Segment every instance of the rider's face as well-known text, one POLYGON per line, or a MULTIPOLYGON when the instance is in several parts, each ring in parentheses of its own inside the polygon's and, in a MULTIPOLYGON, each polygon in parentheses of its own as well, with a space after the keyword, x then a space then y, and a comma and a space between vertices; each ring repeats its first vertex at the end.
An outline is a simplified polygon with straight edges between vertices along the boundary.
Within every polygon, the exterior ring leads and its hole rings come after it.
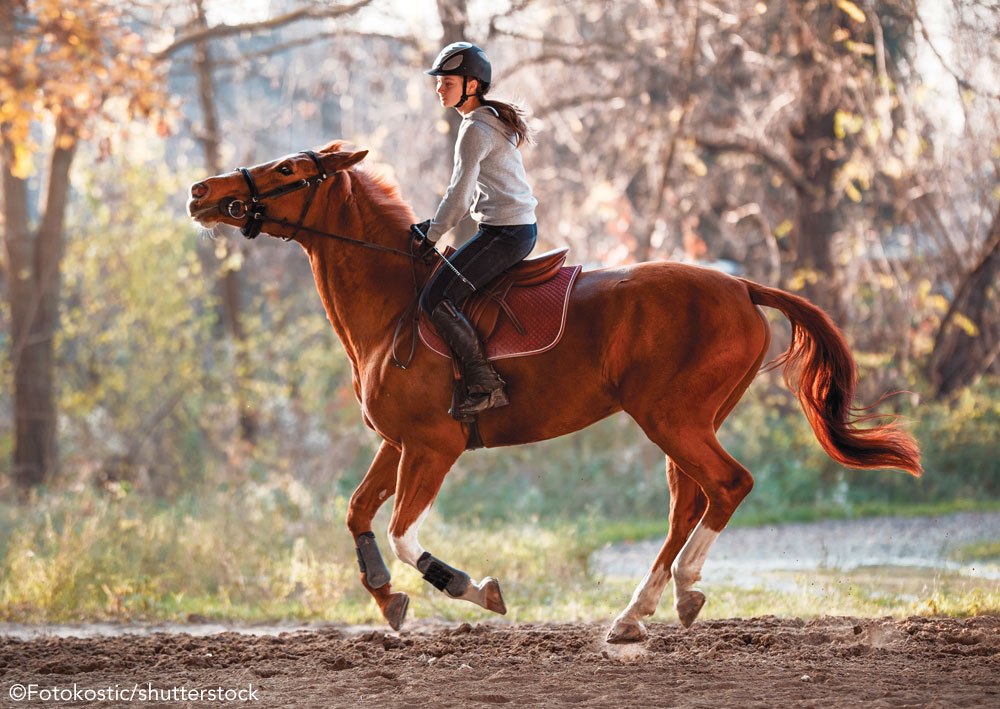
MULTIPOLYGON (((436 90, 439 96, 442 107, 454 107, 461 99, 463 92, 463 77, 459 76, 439 76, 437 79, 437 85, 436 90)), ((474 95, 478 83, 476 79, 468 79, 467 92, 474 95)))

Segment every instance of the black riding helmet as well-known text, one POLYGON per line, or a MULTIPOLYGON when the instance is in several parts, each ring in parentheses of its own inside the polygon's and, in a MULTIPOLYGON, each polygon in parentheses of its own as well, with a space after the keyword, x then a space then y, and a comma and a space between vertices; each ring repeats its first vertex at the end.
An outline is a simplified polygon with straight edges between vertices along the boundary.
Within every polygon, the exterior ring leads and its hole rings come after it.
POLYGON ((456 107, 461 107, 470 96, 467 92, 467 84, 469 77, 478 80, 479 84, 478 94, 482 95, 487 90, 492 78, 491 63, 485 52, 479 47, 467 42, 455 42, 442 49, 435 60, 431 69, 424 73, 434 76, 463 76, 463 95, 456 107))

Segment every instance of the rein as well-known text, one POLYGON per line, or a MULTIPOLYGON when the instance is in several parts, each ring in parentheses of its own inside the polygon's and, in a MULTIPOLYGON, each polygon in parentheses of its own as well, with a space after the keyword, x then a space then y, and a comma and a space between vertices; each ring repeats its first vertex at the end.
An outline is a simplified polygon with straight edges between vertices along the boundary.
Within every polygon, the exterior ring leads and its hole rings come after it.
POLYGON ((246 219, 240 231, 248 239, 254 239, 261 233, 264 222, 293 228, 291 236, 278 236, 285 241, 291 241, 301 231, 331 238, 377 250, 409 257, 414 287, 415 297, 403 312, 393 334, 391 353, 394 365, 406 371, 414 358, 419 320, 419 299, 422 287, 418 282, 416 267, 415 241, 411 238, 409 244, 409 251, 402 250, 304 226, 302 224, 308 213, 320 186, 330 176, 323 168, 319 155, 312 151, 301 151, 312 159, 317 168, 317 175, 278 187, 261 195, 247 167, 237 168, 246 182, 251 194, 250 203, 234 198, 225 198, 219 202, 219 210, 234 219, 246 219), (308 187, 313 188, 296 223, 267 216, 264 201, 282 197, 308 187), (412 315, 411 348, 405 363, 400 361, 396 353, 398 339, 407 318, 412 315))

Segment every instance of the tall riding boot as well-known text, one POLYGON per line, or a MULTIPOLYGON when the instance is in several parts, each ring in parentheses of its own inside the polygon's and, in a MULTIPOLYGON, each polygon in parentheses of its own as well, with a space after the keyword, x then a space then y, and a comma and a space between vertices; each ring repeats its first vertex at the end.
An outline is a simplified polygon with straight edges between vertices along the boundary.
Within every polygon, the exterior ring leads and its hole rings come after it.
POLYGON ((504 406, 510 403, 504 391, 505 383, 487 359, 477 333, 463 314, 448 300, 442 300, 431 313, 431 320, 442 338, 459 360, 468 393, 467 399, 453 408, 451 414, 456 418, 474 415, 486 409, 504 406))

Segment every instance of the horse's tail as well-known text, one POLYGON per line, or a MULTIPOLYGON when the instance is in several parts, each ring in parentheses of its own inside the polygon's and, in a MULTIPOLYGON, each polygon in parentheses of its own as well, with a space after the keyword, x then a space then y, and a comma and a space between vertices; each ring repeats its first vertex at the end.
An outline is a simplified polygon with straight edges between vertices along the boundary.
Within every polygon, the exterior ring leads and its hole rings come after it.
POLYGON ((856 383, 855 363, 846 341, 830 318, 820 309, 801 297, 744 280, 753 303, 778 309, 788 318, 792 327, 792 339, 788 350, 767 367, 772 368, 783 365, 786 383, 797 395, 814 432, 823 448, 832 459, 844 465, 860 468, 897 467, 919 477, 922 471, 918 446, 912 437, 899 429, 893 421, 861 429, 858 425, 881 416, 862 413, 852 405, 856 383))

